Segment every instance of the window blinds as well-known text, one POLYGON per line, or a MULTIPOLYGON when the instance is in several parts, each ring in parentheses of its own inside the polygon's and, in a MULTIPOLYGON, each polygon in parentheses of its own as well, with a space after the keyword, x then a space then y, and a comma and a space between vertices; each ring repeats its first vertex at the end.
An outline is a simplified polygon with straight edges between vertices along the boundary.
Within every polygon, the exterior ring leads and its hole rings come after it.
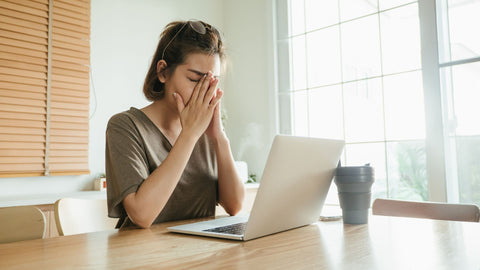
POLYGON ((90 0, 0 0, 0 177, 72 174, 88 174, 89 72, 90 0))

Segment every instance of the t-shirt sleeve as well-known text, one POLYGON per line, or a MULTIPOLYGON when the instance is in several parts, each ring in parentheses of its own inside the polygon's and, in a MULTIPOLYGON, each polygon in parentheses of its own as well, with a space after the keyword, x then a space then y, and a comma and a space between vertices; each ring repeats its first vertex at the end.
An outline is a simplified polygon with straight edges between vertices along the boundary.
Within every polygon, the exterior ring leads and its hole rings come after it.
POLYGON ((122 203, 123 199, 130 193, 136 192, 142 182, 148 177, 149 173, 148 164, 141 137, 132 119, 125 114, 119 114, 112 117, 107 125, 106 136, 106 149, 105 153, 107 188, 107 195, 108 213, 110 217, 126 217, 127 215, 122 203))

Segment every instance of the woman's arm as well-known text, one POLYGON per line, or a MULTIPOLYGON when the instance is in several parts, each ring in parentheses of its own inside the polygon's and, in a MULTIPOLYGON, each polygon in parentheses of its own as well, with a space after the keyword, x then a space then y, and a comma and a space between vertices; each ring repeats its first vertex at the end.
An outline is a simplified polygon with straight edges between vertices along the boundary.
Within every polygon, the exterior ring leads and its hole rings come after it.
POLYGON ((156 170, 142 183, 137 191, 126 196, 123 201, 123 205, 128 215, 132 222, 143 228, 148 228, 163 209, 174 190, 184 170, 192 152, 196 142, 194 138, 181 133, 175 144, 166 158, 156 170))
MULTIPOLYGON (((231 150, 229 141, 223 129, 220 116, 220 110, 221 102, 219 102, 216 107, 212 117, 212 121, 205 133, 213 140, 217 159, 218 175, 219 197, 219 202, 228 214, 235 215, 241 210, 245 194, 245 189, 243 183, 238 175, 231 150)), ((217 96, 224 93, 218 89, 217 92, 217 96)))
POLYGON ((160 166, 154 170, 140 186, 137 191, 126 196, 123 202, 124 207, 129 217, 134 223, 143 228, 148 228, 163 209, 174 190, 187 164, 196 143, 200 137, 205 131, 211 121, 216 106, 221 98, 221 94, 214 97, 215 90, 218 80, 216 80, 210 85, 212 79, 211 72, 208 77, 205 75, 195 88, 188 104, 189 105, 185 105, 181 96, 177 93, 175 96, 182 126, 182 130, 170 152, 160 166))
POLYGON ((224 136, 216 140, 215 144, 215 148, 217 159, 218 170, 219 202, 228 214, 235 215, 241 210, 245 194, 245 188, 236 170, 236 169, 229 142, 226 136, 224 136))

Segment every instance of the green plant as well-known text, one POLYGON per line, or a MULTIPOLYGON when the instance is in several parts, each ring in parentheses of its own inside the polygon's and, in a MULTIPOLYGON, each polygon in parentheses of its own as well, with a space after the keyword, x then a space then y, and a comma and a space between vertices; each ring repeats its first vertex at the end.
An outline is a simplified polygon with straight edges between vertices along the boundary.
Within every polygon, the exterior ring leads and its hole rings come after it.
POLYGON ((399 194, 402 199, 408 199, 415 195, 419 197, 423 200, 428 200, 428 188, 426 172, 425 146, 421 143, 400 143, 398 146, 397 159, 398 165, 398 169, 400 176, 400 182, 403 186, 404 190, 399 194))
POLYGON ((256 174, 249 174, 248 179, 246 183, 257 183, 256 174))

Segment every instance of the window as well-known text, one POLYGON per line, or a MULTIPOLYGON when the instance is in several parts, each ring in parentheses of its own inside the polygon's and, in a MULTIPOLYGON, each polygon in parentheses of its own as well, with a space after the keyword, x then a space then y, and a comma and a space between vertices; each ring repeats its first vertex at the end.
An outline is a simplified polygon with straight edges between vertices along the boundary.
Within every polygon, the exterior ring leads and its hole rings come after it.
POLYGON ((480 156, 480 130, 474 119, 480 112, 475 104, 475 97, 480 97, 480 82, 477 76, 480 62, 479 55, 479 39, 474 30, 480 5, 478 0, 442 2, 437 8, 443 13, 438 18, 439 28, 435 28, 436 16, 435 1, 385 0, 349 0, 327 1, 303 0, 278 0, 277 5, 278 99, 280 132, 295 135, 342 139, 347 141, 342 163, 348 165, 361 165, 370 162, 375 168, 377 177, 372 196, 417 200, 446 200, 447 193, 450 201, 459 201, 453 194, 459 194, 461 201, 480 203, 480 192, 471 187, 480 187, 480 159, 473 158, 480 156), (438 54, 422 55, 422 47, 434 48, 425 51, 442 51, 440 66, 438 54), (442 42, 438 43, 435 35, 421 37, 421 33, 436 33, 437 29, 442 42), (456 131, 446 130, 454 126, 456 131))
POLYGON ((480 99, 480 36, 476 34, 476 26, 480 25, 480 0, 461 1, 457 0, 444 0, 438 2, 438 30, 439 42, 438 46, 439 58, 439 75, 441 82, 443 106, 445 117, 444 121, 447 150, 446 162, 449 182, 451 186, 449 196, 456 201, 480 204, 480 126, 479 122, 480 110, 478 103, 480 99))
POLYGON ((66 174, 88 174, 88 123, 89 101, 89 68, 90 4, 89 0, 79 1, 53 0, 24 1, 2 0, 0 4, 0 97, 0 177, 66 174))

